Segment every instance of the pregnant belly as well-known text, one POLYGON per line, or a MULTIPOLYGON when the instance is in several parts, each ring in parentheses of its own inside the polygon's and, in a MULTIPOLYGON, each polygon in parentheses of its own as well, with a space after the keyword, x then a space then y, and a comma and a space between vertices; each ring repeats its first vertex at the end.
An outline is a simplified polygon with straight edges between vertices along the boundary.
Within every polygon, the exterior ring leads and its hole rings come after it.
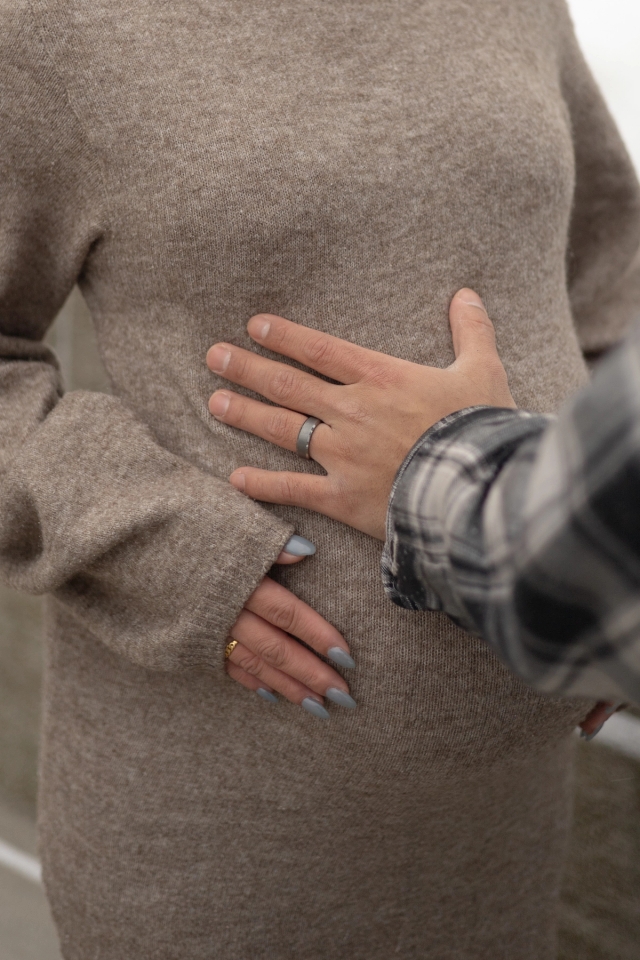
POLYGON ((542 696, 529 689, 503 666, 483 641, 461 630, 440 613, 416 613, 398 608, 385 595, 380 578, 380 543, 325 518, 292 510, 287 517, 318 546, 316 557, 294 567, 282 568, 273 574, 342 631, 356 661, 356 670, 343 672, 359 705, 353 713, 334 708, 324 738, 336 749, 354 753, 354 763, 379 766, 388 773, 418 767, 423 773, 449 775, 454 768, 522 760, 529 754, 566 738, 591 707, 592 701, 542 696))
POLYGON ((57 606, 52 608, 45 723, 46 754, 59 766, 69 747, 68 776, 73 779, 80 754, 84 771, 92 767, 99 782, 110 779, 115 766, 121 781, 123 756, 135 780, 154 756, 160 769, 181 769, 197 794, 212 795, 226 779, 237 786, 260 768, 262 788, 282 777, 346 776, 365 790, 409 778, 417 789, 437 780, 452 782, 482 776, 493 766, 529 764, 538 755, 556 751, 592 706, 592 701, 539 696, 510 674, 483 641, 455 627, 443 614, 409 612, 398 608, 384 594, 378 569, 382 544, 321 516, 292 510, 284 512, 317 547, 317 556, 292 567, 274 568, 272 573, 344 633, 356 662, 356 669, 343 672, 359 707, 352 712, 330 704, 331 720, 321 722, 282 698, 277 706, 270 706, 229 679, 221 668, 210 673, 199 669, 176 675, 144 670, 115 655, 57 606))

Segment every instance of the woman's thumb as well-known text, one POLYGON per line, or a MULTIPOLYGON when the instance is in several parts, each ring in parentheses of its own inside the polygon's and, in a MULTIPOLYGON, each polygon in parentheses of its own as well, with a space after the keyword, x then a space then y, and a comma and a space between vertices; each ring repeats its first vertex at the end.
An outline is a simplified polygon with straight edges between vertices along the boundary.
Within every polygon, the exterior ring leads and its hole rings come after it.
POLYGON ((497 354, 493 324, 489 318, 481 298, 472 289, 464 288, 457 293, 451 302, 449 316, 456 360, 469 359, 487 359, 497 354))

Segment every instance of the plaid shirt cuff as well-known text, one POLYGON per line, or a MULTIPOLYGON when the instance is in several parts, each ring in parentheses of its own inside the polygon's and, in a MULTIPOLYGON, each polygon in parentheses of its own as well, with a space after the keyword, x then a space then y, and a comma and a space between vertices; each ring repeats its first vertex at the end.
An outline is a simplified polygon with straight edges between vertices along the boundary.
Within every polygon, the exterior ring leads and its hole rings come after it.
POLYGON ((443 610, 459 625, 475 633, 479 632, 479 624, 473 614, 473 603, 468 603, 459 589, 460 571, 466 567, 479 572, 484 562, 479 526, 474 515, 484 502, 486 493, 504 464, 524 442, 541 436, 550 419, 523 411, 490 407, 471 407, 449 415, 430 428, 416 443, 403 462, 392 488, 387 517, 387 537, 382 559, 382 578, 387 595, 399 606, 413 610, 443 610))

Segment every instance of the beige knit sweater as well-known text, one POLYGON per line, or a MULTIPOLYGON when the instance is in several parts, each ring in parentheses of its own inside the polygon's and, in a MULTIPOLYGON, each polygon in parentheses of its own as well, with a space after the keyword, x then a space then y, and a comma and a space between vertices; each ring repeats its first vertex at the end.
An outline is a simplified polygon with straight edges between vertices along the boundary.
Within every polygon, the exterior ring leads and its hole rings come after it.
POLYGON ((51 596, 40 804, 45 881, 67 960, 548 960, 554 956, 554 911, 568 820, 571 732, 587 705, 538 697, 509 676, 486 648, 439 616, 400 611, 385 599, 378 574, 380 544, 315 514, 259 506, 232 490, 225 479, 238 464, 302 468, 294 456, 210 419, 205 403, 218 382, 205 368, 205 349, 220 338, 252 348, 244 324, 254 311, 272 311, 393 355, 444 366, 453 357, 446 319, 449 298, 462 284, 477 288, 488 305, 517 402, 550 411, 586 377, 580 347, 598 349, 618 338, 640 293, 631 265, 640 240, 638 189, 626 153, 579 54, 563 0, 0 0, 0 429, 0 566, 8 584, 51 596), (272 708, 225 677, 222 652, 229 626, 294 529, 317 543, 317 557, 277 576, 345 633, 359 666, 350 678, 359 710, 335 711, 325 725, 286 702, 272 708), (90 304, 114 396, 63 392, 55 360, 40 340, 76 280, 90 304))

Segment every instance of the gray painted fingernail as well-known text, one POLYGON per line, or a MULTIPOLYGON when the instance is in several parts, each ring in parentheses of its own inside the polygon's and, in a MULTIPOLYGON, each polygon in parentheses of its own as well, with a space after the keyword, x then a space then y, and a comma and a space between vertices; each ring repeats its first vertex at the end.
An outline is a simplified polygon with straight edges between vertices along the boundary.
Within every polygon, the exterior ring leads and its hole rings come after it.
POLYGON ((581 737, 585 739, 588 742, 594 739, 601 730, 604 725, 604 723, 595 729, 592 733, 588 734, 584 731, 581 731, 581 737))
POLYGON ((298 535, 293 535, 283 548, 283 551, 293 556, 310 556, 316 554, 316 547, 312 542, 303 537, 298 535))
POLYGON ((344 650, 338 647, 334 647, 328 650, 328 657, 336 664, 344 668, 355 668, 355 662, 351 656, 344 650))
POLYGON ((357 705, 356 701, 347 693, 337 688, 329 688, 326 692, 326 697, 330 700, 338 705, 351 709, 355 709, 357 705))
POLYGON ((316 700, 310 697, 306 697, 301 703, 301 707, 316 717, 322 719, 329 719, 330 715, 326 709, 316 700))
POLYGON ((269 691, 264 688, 258 688, 256 692, 261 698, 267 702, 272 703, 278 703, 278 699, 273 693, 269 691))

